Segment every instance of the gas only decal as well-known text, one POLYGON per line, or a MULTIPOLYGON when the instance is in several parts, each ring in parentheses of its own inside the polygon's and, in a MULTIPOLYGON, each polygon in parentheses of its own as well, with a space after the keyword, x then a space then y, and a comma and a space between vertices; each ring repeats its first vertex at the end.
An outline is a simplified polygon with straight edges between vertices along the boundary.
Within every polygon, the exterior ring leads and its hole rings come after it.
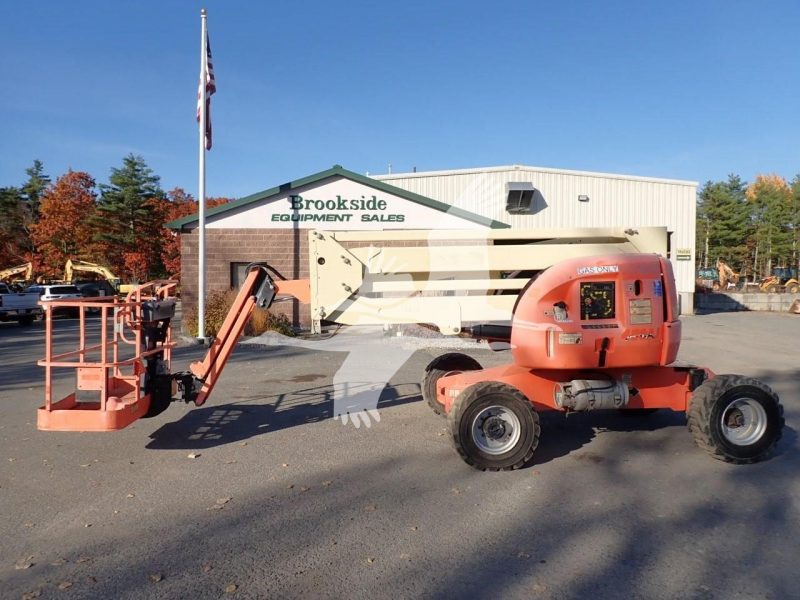
POLYGON ((558 343, 561 345, 577 345, 582 343, 582 334, 578 333, 558 333, 558 343))
POLYGON ((577 270, 578 275, 602 274, 607 273, 615 273, 619 272, 619 265, 608 265, 606 266, 592 266, 578 267, 577 270))

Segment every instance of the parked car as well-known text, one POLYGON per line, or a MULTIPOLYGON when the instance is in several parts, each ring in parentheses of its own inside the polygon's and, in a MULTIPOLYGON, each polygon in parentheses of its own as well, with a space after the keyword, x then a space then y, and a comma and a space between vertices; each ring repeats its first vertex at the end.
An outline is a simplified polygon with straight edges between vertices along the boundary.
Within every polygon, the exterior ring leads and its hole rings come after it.
POLYGON ((34 293, 17 292, 9 288, 7 284, 0 282, 0 321, 12 321, 16 320, 20 325, 30 325, 36 318, 42 314, 42 309, 38 304, 39 296, 34 293))
POLYGON ((79 290, 83 297, 108 297, 113 296, 117 293, 112 285, 106 280, 96 280, 94 281, 78 282, 74 285, 79 290))
MULTIPOLYGON (((43 301, 62 300, 70 300, 81 299, 84 297, 75 285, 67 284, 46 284, 42 285, 38 284, 28 287, 27 292, 32 293, 34 292, 39 294, 39 300, 43 301)), ((52 314, 74 314, 79 311, 76 309, 64 308, 52 314)))

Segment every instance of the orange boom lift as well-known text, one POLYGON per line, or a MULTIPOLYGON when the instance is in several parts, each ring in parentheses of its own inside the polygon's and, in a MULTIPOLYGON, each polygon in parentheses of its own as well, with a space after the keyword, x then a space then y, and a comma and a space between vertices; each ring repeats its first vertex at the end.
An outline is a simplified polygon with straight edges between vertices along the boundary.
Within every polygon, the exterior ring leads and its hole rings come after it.
MULTIPOLYGON (((527 284, 517 299, 510 326, 476 325, 469 330, 474 338, 507 343, 514 361, 501 367, 482 369, 475 359, 455 352, 438 357, 427 366, 422 383, 423 396, 438 415, 447 413, 453 445, 467 463, 481 470, 517 469, 533 458, 540 436, 539 413, 546 411, 571 412, 608 409, 635 411, 666 409, 687 413, 689 427, 698 445, 716 458, 733 463, 755 462, 770 455, 784 427, 783 409, 776 394, 759 380, 735 375, 716 375, 707 368, 675 363, 682 334, 671 262, 655 254, 615 254, 566 260, 540 273, 527 284)), ((80 336, 78 350, 53 355, 51 310, 46 310, 47 357, 40 363, 46 371, 46 404, 39 409, 38 428, 50 430, 118 430, 140 417, 160 413, 176 398, 199 405, 205 403, 255 306, 269 307, 277 294, 287 294, 309 303, 309 280, 273 281, 264 265, 251 265, 244 283, 222 327, 203 360, 192 364, 188 372, 171 373, 171 320, 174 315, 173 281, 145 284, 123 299, 47 303, 49 307, 72 306, 80 308, 80 336), (52 368, 77 367, 78 391, 56 402, 52 401, 52 368), (101 312, 101 344, 86 345, 84 310, 99 305, 101 312), (78 393, 89 391, 99 397, 89 401, 80 400, 78 393), (113 317, 113 332, 108 331, 107 318, 113 317)))

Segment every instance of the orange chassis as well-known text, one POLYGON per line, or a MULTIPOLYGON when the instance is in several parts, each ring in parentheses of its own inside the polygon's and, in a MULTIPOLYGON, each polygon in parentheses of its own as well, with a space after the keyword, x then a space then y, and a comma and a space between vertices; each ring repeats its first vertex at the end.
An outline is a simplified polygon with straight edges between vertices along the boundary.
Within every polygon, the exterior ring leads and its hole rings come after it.
MULTIPOLYGON (((597 375, 597 371, 574 370, 530 369, 513 364, 502 366, 476 371, 469 371, 442 377, 437 382, 437 399, 449 414, 455 398, 465 389, 471 385, 487 381, 503 383, 517 389, 531 401, 537 411, 565 411, 556 405, 554 398, 557 383, 597 375)), ((644 367, 603 369, 603 374, 611 378, 628 382, 631 389, 636 389, 625 409, 669 409, 680 412, 687 411, 693 390, 704 380, 715 376, 709 369, 686 366, 654 366, 644 367)))

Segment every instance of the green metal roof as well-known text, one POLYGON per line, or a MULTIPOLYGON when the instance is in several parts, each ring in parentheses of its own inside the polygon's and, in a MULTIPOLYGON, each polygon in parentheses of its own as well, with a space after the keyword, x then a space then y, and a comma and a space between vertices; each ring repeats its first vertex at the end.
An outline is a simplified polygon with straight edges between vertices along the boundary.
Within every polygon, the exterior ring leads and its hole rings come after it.
MULTIPOLYGON (((494 229, 510 228, 508 224, 481 216, 459 208, 414 193, 345 169, 339 165, 334 165, 332 168, 237 200, 233 202, 206 210, 206 218, 224 214, 237 209, 266 200, 274 196, 284 195, 298 188, 337 176, 351 180, 439 211, 494 229)), ((165 227, 176 230, 182 230, 188 225, 198 221, 198 215, 194 214, 166 223, 165 227)))

